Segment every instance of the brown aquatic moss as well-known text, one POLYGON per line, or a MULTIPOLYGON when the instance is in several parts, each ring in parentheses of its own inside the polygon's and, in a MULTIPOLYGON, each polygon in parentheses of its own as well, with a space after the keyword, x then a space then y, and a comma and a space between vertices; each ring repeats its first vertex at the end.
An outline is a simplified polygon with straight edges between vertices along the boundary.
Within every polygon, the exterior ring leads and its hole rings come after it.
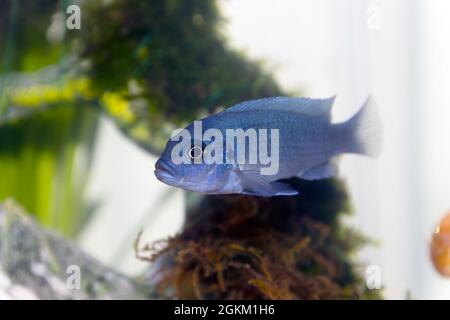
POLYGON ((336 180, 305 182, 298 179, 292 182, 300 192, 299 196, 287 197, 261 198, 241 195, 207 196, 189 210, 185 227, 180 234, 163 242, 137 249, 139 258, 153 262, 153 276, 157 275, 154 281, 161 295, 182 299, 316 299, 377 298, 377 293, 366 291, 363 280, 358 276, 358 266, 351 262, 351 253, 360 245, 366 243, 365 238, 353 231, 344 229, 338 222, 338 215, 349 211, 346 193, 341 183, 336 180))

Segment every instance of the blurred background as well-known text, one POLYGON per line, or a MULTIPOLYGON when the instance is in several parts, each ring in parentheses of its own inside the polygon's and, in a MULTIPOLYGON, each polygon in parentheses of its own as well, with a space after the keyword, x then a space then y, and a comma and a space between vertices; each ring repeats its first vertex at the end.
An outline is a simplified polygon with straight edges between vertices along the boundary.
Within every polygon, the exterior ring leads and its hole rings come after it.
POLYGON ((355 214, 345 221, 378 242, 362 250, 357 257, 366 265, 379 265, 386 298, 450 299, 450 282, 435 271, 429 256, 429 243, 436 225, 450 207, 450 111, 446 97, 447 87, 450 83, 450 2, 443 0, 315 0, 289 0, 145 1, 105 0, 101 1, 7 0, 0 2, 0 201, 11 197, 45 225, 72 239, 101 261, 130 275, 140 274, 146 265, 135 259, 131 248, 137 233, 142 230, 146 241, 160 240, 181 230, 186 208, 196 197, 160 183, 153 175, 153 167, 159 152, 173 129, 201 116, 242 100, 283 94, 324 98, 337 94, 333 112, 334 122, 343 121, 355 112, 370 93, 375 100, 383 120, 384 144, 382 155, 374 160, 347 155, 340 161, 341 175, 347 184, 355 214), (80 29, 73 18, 77 11, 66 11, 73 3, 80 8, 80 29))

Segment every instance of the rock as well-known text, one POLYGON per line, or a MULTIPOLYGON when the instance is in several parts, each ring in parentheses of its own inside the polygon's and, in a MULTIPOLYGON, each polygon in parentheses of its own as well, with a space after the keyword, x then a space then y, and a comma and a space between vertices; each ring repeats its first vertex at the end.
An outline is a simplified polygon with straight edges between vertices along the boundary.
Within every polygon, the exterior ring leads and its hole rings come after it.
POLYGON ((151 289, 139 284, 135 279, 131 279, 103 265, 82 251, 74 244, 64 239, 55 233, 41 228, 13 202, 9 200, 0 205, 0 299, 146 299, 152 297, 151 289))

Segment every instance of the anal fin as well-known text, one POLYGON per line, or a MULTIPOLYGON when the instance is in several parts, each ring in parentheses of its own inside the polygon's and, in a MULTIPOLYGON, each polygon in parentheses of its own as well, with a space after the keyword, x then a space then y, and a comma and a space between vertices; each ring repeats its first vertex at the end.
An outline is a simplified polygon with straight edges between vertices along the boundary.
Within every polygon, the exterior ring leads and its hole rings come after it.
POLYGON ((335 160, 330 160, 325 163, 318 166, 314 167, 299 174, 298 177, 299 177, 306 180, 316 180, 330 178, 336 176, 338 172, 338 167, 335 160))

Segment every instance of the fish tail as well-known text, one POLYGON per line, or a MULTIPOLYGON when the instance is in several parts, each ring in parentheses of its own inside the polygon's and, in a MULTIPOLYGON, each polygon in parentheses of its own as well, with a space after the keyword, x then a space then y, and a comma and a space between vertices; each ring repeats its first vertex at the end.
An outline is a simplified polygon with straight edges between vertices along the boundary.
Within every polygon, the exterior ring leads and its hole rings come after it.
POLYGON ((366 155, 374 157, 380 153, 382 144, 382 133, 381 122, 377 111, 370 96, 369 96, 359 111, 344 124, 351 136, 348 152, 366 155))

